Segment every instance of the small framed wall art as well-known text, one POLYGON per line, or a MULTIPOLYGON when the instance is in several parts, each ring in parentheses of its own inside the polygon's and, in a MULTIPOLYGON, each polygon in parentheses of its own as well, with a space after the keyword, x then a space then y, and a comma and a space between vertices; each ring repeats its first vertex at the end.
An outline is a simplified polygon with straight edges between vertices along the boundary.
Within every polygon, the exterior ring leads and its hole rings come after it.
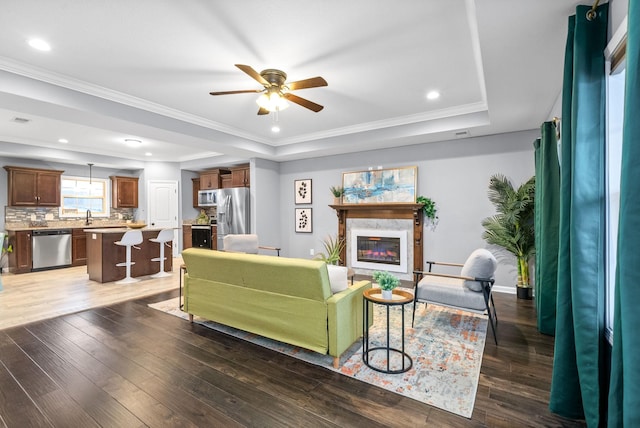
POLYGON ((312 179, 301 179, 299 180, 294 180, 295 204, 312 204, 312 179))
POLYGON ((312 233, 312 208, 295 208, 295 232, 302 233, 312 233))

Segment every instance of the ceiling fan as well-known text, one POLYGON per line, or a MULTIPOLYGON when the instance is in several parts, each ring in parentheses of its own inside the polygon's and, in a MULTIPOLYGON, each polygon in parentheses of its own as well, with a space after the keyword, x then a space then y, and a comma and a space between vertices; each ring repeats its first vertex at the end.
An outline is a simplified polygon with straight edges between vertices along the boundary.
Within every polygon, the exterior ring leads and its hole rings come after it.
POLYGON ((317 77, 286 83, 287 76, 285 72, 275 69, 268 69, 264 70, 259 73, 250 66, 239 64, 234 65, 265 87, 263 89, 214 92, 209 92, 212 96, 245 93, 262 93, 257 102, 260 107, 257 114, 264 115, 274 111, 282 110, 288 106, 285 99, 315 112, 319 112, 325 107, 293 94, 289 91, 318 87, 327 86, 327 82, 321 77, 317 77))

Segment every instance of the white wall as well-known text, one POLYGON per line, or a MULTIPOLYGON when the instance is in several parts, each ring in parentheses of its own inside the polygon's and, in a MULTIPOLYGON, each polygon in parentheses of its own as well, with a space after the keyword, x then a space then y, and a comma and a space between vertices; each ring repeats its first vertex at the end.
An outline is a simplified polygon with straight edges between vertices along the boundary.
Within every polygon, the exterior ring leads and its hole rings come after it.
MULTIPOLYGON (((282 247, 282 237, 279 219, 281 212, 280 165, 279 163, 262 159, 252 159, 250 163, 251 185, 251 217, 252 219, 251 230, 259 236, 259 245, 282 247)), ((265 252, 265 254, 274 254, 271 252, 265 252)))
MULTIPOLYGON (((325 236, 337 234, 337 217, 335 211, 328 206, 333 201, 329 186, 341 184, 342 172, 362 170, 380 166, 385 168, 416 165, 418 169, 417 194, 431 197, 436 202, 440 221, 435 231, 425 230, 424 259, 457 262, 463 262, 473 249, 488 246, 482 238, 481 220, 496 213, 487 196, 487 187, 491 175, 501 173, 511 178, 516 186, 529 179, 534 173, 534 159, 533 140, 539 136, 538 130, 449 141, 296 161, 280 163, 280 213, 272 216, 273 221, 279 221, 284 256, 310 258, 310 248, 317 252, 322 251, 322 241, 325 236), (312 179, 312 212, 313 233, 294 233, 294 179, 312 179)), ((497 285, 514 287, 516 283, 515 259, 510 258, 500 263, 497 273, 497 285)))

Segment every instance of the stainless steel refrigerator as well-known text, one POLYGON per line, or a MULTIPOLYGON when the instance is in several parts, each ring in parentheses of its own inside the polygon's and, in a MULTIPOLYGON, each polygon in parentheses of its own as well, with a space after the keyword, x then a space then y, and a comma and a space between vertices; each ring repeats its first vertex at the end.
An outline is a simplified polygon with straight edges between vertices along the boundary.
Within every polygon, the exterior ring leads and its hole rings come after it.
POLYGON ((224 250, 223 240, 226 235, 231 234, 245 234, 250 233, 250 197, 249 188, 241 187, 236 188, 217 189, 217 250, 224 250))

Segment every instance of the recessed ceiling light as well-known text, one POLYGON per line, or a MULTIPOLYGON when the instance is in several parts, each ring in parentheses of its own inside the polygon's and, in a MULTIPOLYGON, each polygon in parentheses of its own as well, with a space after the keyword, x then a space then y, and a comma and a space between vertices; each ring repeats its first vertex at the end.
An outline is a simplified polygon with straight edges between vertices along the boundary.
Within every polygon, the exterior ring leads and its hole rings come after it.
POLYGON ((439 92, 434 90, 427 93, 426 97, 430 100, 434 100, 440 97, 440 93, 439 92))
POLYGON ((152 156, 152 153, 151 152, 147 152, 146 151, 145 156, 152 156))
POLYGON ((142 144, 141 140, 133 139, 125 139, 124 142, 131 147, 137 147, 141 145, 142 144))
POLYGON ((60 143, 61 143, 65 144, 69 142, 68 139, 62 138, 61 138, 57 141, 60 143))
POLYGON ((34 38, 29 40, 28 43, 32 48, 42 51, 49 51, 51 50, 51 46, 45 41, 41 39, 34 38))
POLYGON ((276 125, 274 125, 273 127, 272 125, 271 131, 275 133, 281 132, 280 131, 280 127, 276 125))

